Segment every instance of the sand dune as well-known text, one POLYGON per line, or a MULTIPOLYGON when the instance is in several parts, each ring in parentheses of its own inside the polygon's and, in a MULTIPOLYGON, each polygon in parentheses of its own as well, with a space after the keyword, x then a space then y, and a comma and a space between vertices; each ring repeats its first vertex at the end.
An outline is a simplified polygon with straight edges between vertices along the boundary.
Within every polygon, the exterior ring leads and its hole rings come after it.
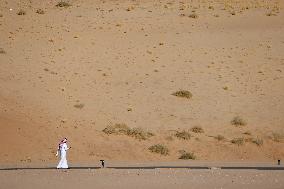
POLYGON ((165 161, 178 160, 181 150, 194 153, 197 159, 231 161, 235 160, 268 161, 284 158, 283 144, 284 134, 284 77, 284 27, 283 0, 263 1, 259 0, 241 1, 226 0, 214 1, 111 1, 72 0, 67 1, 71 6, 65 8, 55 6, 59 1, 22 1, 0 1, 0 162, 48 162, 57 161, 54 156, 58 140, 68 136, 72 149, 69 154, 70 160, 86 162, 100 159, 145 161, 158 160, 165 161), (123 123, 132 128, 138 127, 155 134, 146 140, 139 140, 126 135, 105 134, 101 131, 107 126, 123 123), (148 147, 160 143, 168 147, 170 153, 165 156, 149 152, 148 147), (175 132, 186 130, 192 135, 191 140, 182 140, 175 137, 175 132), (192 94, 192 98, 180 98, 171 94, 180 90, 187 90, 192 94), (238 116, 247 123, 243 126, 235 126, 231 124, 232 118, 238 116), (242 138, 245 144, 237 145, 230 142, 235 138, 242 138), (196 126, 201 127, 205 133, 195 133, 189 130, 196 126), (218 135, 222 135, 224 140, 219 141, 214 138, 218 135))

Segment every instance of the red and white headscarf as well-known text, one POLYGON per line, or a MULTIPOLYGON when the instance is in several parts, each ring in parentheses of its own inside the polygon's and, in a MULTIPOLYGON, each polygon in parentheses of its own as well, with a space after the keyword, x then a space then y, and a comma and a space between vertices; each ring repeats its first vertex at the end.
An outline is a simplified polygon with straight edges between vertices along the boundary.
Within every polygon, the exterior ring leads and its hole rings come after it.
POLYGON ((58 149, 61 149, 62 145, 67 142, 67 138, 65 138, 62 140, 61 141, 58 145, 58 149))

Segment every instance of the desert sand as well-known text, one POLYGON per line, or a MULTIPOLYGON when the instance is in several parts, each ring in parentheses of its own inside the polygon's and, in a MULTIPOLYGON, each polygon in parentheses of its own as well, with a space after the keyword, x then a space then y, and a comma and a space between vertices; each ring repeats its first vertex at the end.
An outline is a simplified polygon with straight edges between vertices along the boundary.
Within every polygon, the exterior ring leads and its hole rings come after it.
POLYGON ((284 185, 284 179, 283 181, 284 171, 267 171, 245 170, 206 170, 168 169, 146 170, 113 170, 109 169, 95 170, 91 169, 89 170, 69 170, 65 171, 51 170, 32 170, 10 171, 0 172, 0 188, 26 189, 33 188, 55 188, 53 189, 66 188, 74 189, 81 188, 100 188, 104 189, 113 188, 121 189, 128 188, 162 188, 170 189, 175 188, 220 188, 237 189, 241 188, 274 189, 281 189, 284 185))
MULTIPOLYGON (((68 154, 69 161, 87 163, 102 159, 120 161, 184 161, 178 160, 182 151, 193 153, 197 160, 212 161, 244 161, 273 162, 278 159, 284 159, 284 45, 284 17, 282 0, 257 0, 167 1, 112 1, 74 0, 66 1, 71 7, 57 7, 58 0, 0 0, 0 165, 16 164, 27 165, 31 163, 43 164, 56 162, 55 152, 60 138, 67 137, 72 148, 68 154), (102 129, 116 124, 125 124, 130 128, 137 128, 155 134, 145 140, 122 134, 105 134, 102 129), (162 144, 168 148, 168 155, 162 155, 150 152, 149 147, 156 144, 162 144), (180 90, 187 90, 193 95, 189 98, 183 98, 171 95, 180 90), (187 131, 192 137, 188 140, 179 139, 175 135, 177 131, 187 131), (230 123, 238 115, 245 123, 239 126, 230 123), (194 127, 202 128, 203 132, 197 133, 190 131, 194 127), (241 143, 236 144, 231 141, 240 137, 241 143)), ((89 177, 94 173, 86 171, 76 172, 71 171, 62 176, 71 179, 82 173, 89 177)), ((26 180, 29 174, 38 175, 38 171, 32 172, 16 173, 15 179, 26 180)), ((180 171, 181 179, 187 178, 187 171, 180 171)), ((147 179, 155 173, 146 172, 142 179, 147 179)), ((9 177, 10 172, 0 174, 2 178, 9 177)), ((43 174, 51 174, 54 180, 58 176, 52 174, 44 171, 43 174)), ((167 180, 168 169, 162 179, 167 180)), ((97 178, 103 178, 104 171, 95 174, 102 174, 97 178)), ((205 172, 205 178, 209 177, 210 172, 205 172)), ((136 171, 130 173, 136 178, 136 171)))

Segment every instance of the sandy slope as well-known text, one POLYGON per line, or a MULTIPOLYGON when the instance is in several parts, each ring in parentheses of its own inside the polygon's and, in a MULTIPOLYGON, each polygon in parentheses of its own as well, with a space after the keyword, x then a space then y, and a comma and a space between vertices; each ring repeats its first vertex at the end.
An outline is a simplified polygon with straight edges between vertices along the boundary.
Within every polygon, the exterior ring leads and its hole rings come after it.
POLYGON ((64 136, 68 137, 73 148, 69 155, 71 160, 82 161, 97 160, 101 158, 116 160, 176 160, 179 155, 178 150, 185 150, 194 152, 200 160, 253 160, 264 161, 284 158, 283 141, 276 142, 271 139, 273 131, 284 136, 284 82, 283 78, 284 64, 284 26, 283 1, 232 1, 169 1, 75 1, 69 1, 73 6, 66 8, 55 7, 57 1, 19 1, 0 1, 0 48, 5 51, 0 54, 0 162, 26 162, 55 161, 54 154, 58 140, 64 136), (130 127, 139 127, 154 132, 155 136, 144 142, 125 136, 108 136, 100 131, 107 126, 116 123, 125 123, 130 127), (189 129, 197 124, 206 131, 202 134, 193 134, 192 140, 184 141, 169 136, 176 130, 189 129), (231 145, 230 140, 236 137, 255 138, 263 138, 264 144, 260 147, 247 141, 243 146, 231 145), (159 143, 166 144, 170 150, 170 155, 165 157, 150 153, 147 147, 159 143), (179 89, 189 90, 193 95, 192 99, 183 99, 170 95, 179 89), (242 127, 231 126, 230 122, 237 114, 246 120, 248 125, 242 127), (219 143, 211 136, 222 135, 228 140, 219 143), (26 10, 26 15, 16 15, 20 9, 26 10), (188 17, 194 9, 197 19, 188 17), (36 14, 38 8, 44 9, 45 14, 36 14), (242 135, 249 130, 253 136, 242 135), (82 108, 73 107, 81 104, 82 108))

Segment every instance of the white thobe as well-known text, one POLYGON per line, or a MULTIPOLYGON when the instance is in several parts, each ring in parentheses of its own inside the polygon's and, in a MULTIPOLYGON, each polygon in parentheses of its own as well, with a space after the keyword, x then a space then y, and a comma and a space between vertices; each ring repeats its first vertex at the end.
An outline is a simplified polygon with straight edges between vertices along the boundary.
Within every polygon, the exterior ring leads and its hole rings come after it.
POLYGON ((68 165, 66 157, 68 148, 66 143, 65 143, 61 145, 59 150, 60 152, 60 159, 61 157, 59 164, 58 163, 57 168, 68 168, 68 165))

